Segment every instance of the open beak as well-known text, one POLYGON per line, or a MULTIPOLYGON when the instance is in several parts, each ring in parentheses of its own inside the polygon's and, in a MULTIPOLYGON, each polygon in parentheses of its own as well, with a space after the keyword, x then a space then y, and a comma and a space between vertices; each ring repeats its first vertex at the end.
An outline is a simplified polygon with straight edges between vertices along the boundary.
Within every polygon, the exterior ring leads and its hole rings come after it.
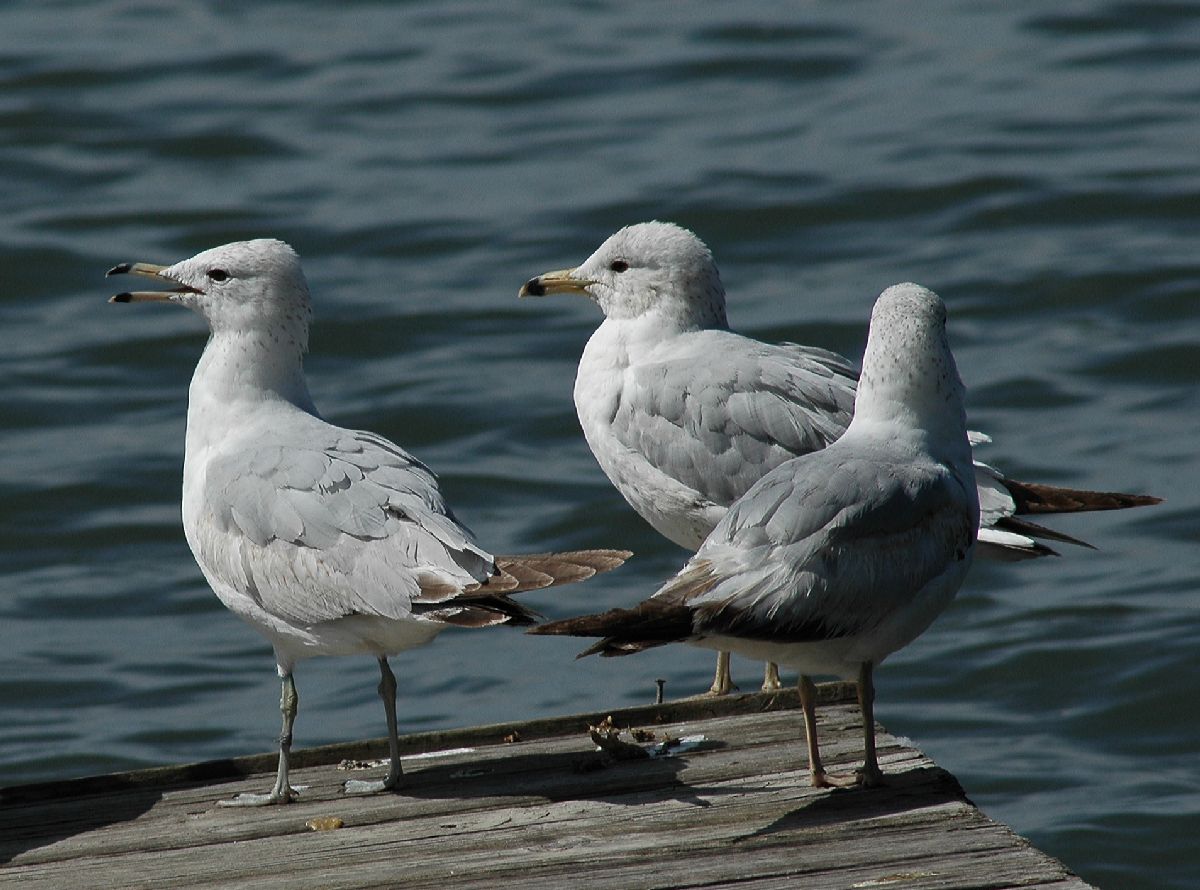
POLYGON ((587 295, 586 288, 597 282, 587 279, 574 277, 578 269, 563 269, 544 273, 526 282, 520 289, 518 294, 519 298, 548 296, 553 294, 568 293, 587 295))
POLYGON ((133 274, 154 278, 161 282, 179 285, 172 290, 162 291, 135 291, 119 293, 109 299, 109 303, 150 302, 172 302, 173 295, 183 293, 199 293, 197 289, 179 283, 162 274, 168 267, 154 264, 140 263, 123 263, 115 266, 106 273, 106 277, 121 274, 133 274))

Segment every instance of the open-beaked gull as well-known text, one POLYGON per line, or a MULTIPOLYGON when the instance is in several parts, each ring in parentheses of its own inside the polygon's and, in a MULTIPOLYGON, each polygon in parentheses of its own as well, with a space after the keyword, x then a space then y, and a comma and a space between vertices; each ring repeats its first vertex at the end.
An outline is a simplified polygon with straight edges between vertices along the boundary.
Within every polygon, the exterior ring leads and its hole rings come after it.
MULTIPOLYGON (((824 448, 844 433, 851 418, 859 371, 848 359, 823 349, 791 343, 766 344, 730 331, 726 316, 725 291, 710 250, 691 232, 669 222, 650 222, 627 226, 610 237, 580 267, 541 274, 521 287, 521 297, 569 293, 585 295, 597 304, 606 317, 587 343, 579 363, 573 396, 584 435, 601 468, 634 509, 659 532, 679 546, 694 551, 737 498, 768 471, 793 457, 824 448)), ((1015 559, 1054 554, 1038 537, 1084 543, 1019 517, 1023 514, 1093 511, 1157 503, 1154 497, 1090 491, 1018 482, 977 460, 975 474, 981 508, 980 557, 1015 559)), ((727 655, 719 658, 713 693, 731 689, 727 655)), ((778 676, 769 665, 764 688, 778 687, 778 676)), ((987 437, 972 432, 973 442, 987 441, 987 437)))
POLYGON ((494 558, 457 519, 445 501, 432 471, 401 448, 377 434, 340 428, 322 419, 312 402, 303 370, 311 311, 308 288, 296 252, 279 240, 261 239, 219 246, 167 267, 145 263, 119 264, 108 273, 145 275, 172 289, 119 293, 112 302, 169 302, 196 310, 212 331, 189 388, 182 508, 186 539, 206 579, 223 604, 265 636, 272 644, 282 685, 283 724, 276 784, 268 794, 241 795, 228 804, 288 803, 297 794, 287 780, 292 731, 298 705, 292 669, 301 659, 324 655, 371 655, 378 659, 391 765, 383 781, 348 781, 348 792, 393 789, 401 777, 396 717, 396 684, 387 656, 426 643, 447 626, 482 627, 503 623, 532 624, 536 615, 508 594, 583 579, 618 566, 630 555, 627 551, 599 550, 494 558))
POLYGON ((605 637, 581 654, 625 655, 676 640, 767 659, 799 670, 812 783, 817 787, 849 782, 826 775, 820 758, 810 674, 831 674, 857 681, 864 726, 864 767, 854 780, 870 786, 882 781, 874 744, 872 672, 876 664, 920 635, 955 597, 976 551, 979 507, 963 405, 964 390, 946 339, 944 305, 934 293, 911 283, 889 287, 875 303, 851 422, 842 436, 825 448, 790 460, 765 473, 729 508, 681 571, 635 608, 557 621, 529 629, 529 633, 605 637))

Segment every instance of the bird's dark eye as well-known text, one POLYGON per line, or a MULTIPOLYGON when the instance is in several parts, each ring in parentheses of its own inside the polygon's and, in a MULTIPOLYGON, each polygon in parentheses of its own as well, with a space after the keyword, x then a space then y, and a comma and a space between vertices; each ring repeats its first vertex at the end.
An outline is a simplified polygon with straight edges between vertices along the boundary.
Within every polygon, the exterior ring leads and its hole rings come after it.
POLYGON ((217 268, 207 271, 207 277, 214 282, 222 282, 228 279, 229 275, 225 270, 217 268))
POLYGON ((629 265, 625 260, 618 259, 611 262, 609 266, 610 270, 619 273, 626 271, 629 267, 629 265))

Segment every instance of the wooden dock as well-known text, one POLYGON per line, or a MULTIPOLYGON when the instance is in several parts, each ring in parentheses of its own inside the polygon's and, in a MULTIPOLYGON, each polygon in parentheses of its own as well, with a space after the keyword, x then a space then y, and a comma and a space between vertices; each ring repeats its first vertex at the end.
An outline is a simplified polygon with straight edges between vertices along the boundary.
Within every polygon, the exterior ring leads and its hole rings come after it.
MULTIPOLYGON (((879 730, 879 754, 889 784, 882 789, 815 790, 808 783, 795 691, 676 702, 612 712, 616 726, 640 728, 644 746, 667 739, 692 739, 666 756, 616 761, 598 754, 586 731, 598 714, 404 736, 406 785, 401 793, 348 798, 340 788, 357 763, 385 757, 384 740, 301 750, 294 754, 293 784, 308 786, 296 805, 255 809, 221 808, 217 802, 243 790, 264 791, 273 781, 274 757, 267 755, 0 789, 0 886, 23 888, 363 888, 681 888, 1048 888, 1074 890, 1090 886, 971 804, 954 778, 916 750, 879 730)), ((822 687, 821 742, 830 771, 850 770, 862 755, 858 713, 842 683, 822 687)))

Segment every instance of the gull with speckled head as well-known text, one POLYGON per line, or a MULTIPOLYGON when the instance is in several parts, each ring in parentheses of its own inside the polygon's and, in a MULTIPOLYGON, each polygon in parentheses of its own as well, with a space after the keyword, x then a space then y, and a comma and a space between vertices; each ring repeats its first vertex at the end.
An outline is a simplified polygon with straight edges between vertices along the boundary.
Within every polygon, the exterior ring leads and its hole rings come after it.
POLYGON ((242 794, 225 805, 289 803, 298 793, 289 783, 289 757, 298 702, 292 670, 300 660, 321 655, 372 655, 378 660, 391 763, 383 781, 347 781, 345 790, 354 793, 394 789, 401 778, 396 712, 396 681, 387 656, 430 642, 444 628, 534 623, 535 613, 508 597, 513 593, 581 580, 620 565, 630 553, 607 549, 496 558, 480 546, 446 504, 434 473, 405 450, 377 434, 340 428, 322 419, 312 402, 303 370, 311 314, 309 292, 296 252, 279 240, 263 239, 220 245, 169 267, 145 263, 119 264, 108 273, 144 275, 171 289, 119 293, 111 302, 165 302, 188 307, 203 316, 212 332, 189 385, 182 509, 186 539, 205 578, 224 605, 264 635, 272 644, 282 685, 282 727, 276 783, 268 794, 242 794))
MULTIPOLYGON (((584 348, 575 382, 574 399, 584 435, 601 468, 628 502, 654 529, 678 545, 694 552, 731 505, 765 474, 791 458, 827 447, 845 432, 853 414, 858 372, 849 359, 823 349, 791 343, 768 344, 734 333, 727 323, 725 291, 711 252, 695 234, 672 223, 652 222, 630 225, 613 234, 578 268, 547 272, 526 282, 519 295, 583 294, 598 305, 605 317, 584 348)), ((981 509, 980 556, 1016 560, 1055 553, 1036 538, 1085 543, 1024 519, 1021 515, 1111 509, 1159 502, 1154 497, 1069 489, 1012 480, 986 464, 975 462, 975 477, 981 509)), ((719 694, 731 689, 727 656, 722 656, 712 690, 719 694)), ((764 688, 778 688, 778 676, 769 665, 764 688)), ((987 442, 987 436, 971 432, 973 443, 987 442)))
POLYGON ((800 688, 813 786, 882 781, 875 750, 873 669, 886 657, 919 636, 954 599, 976 551, 979 507, 963 405, 964 390, 945 336, 946 307, 934 293, 912 283, 889 287, 875 303, 852 420, 843 435, 826 448, 789 460, 762 476, 729 508, 686 565, 651 597, 635 607, 540 625, 527 632, 605 637, 581 654, 624 655, 676 641, 763 658, 800 670, 801 675, 830 674, 857 681, 864 726, 864 767, 855 777, 830 777, 823 768, 817 739, 814 690, 807 679, 800 688))

